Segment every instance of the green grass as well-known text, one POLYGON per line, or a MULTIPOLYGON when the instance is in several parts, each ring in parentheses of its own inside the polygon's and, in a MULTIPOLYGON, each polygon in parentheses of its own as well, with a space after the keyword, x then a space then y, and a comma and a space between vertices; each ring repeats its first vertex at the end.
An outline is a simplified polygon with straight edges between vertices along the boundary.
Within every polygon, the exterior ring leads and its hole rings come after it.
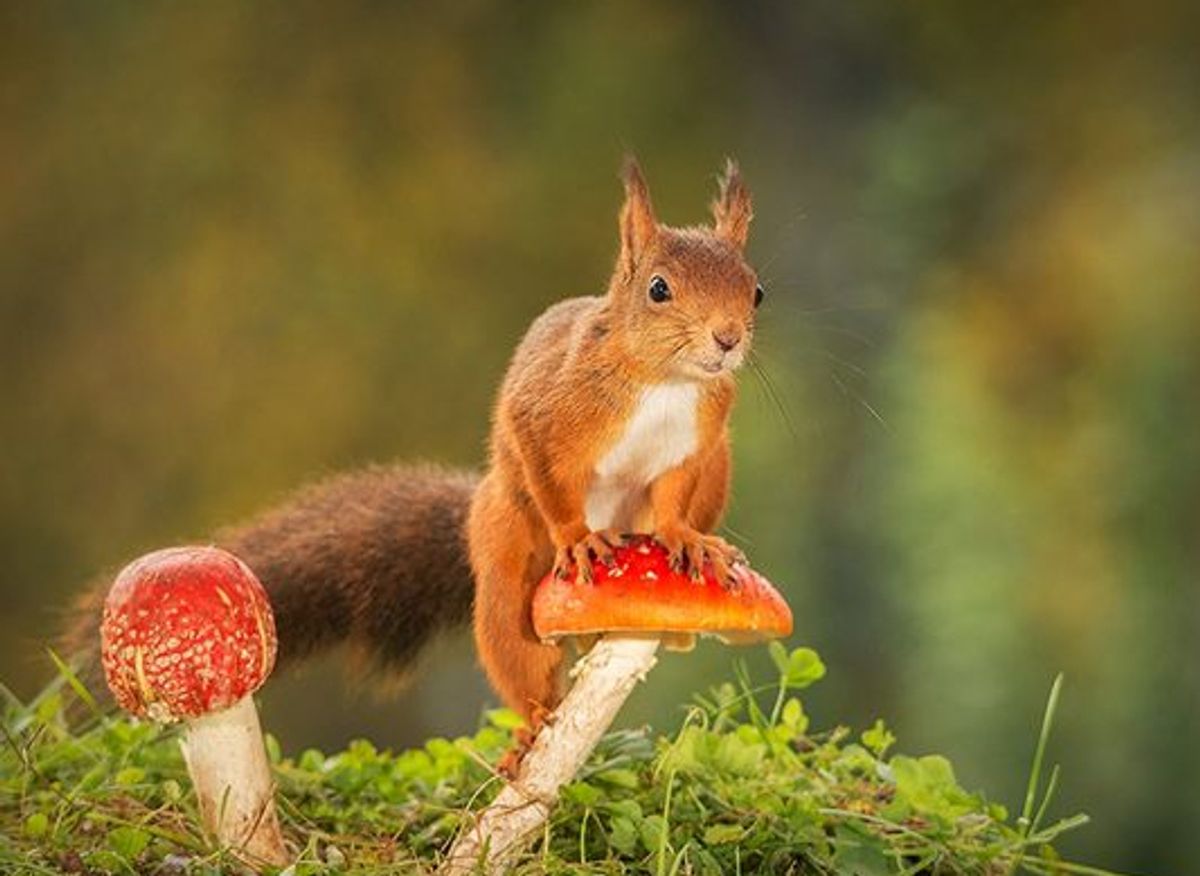
MULTIPOLYGON (((797 692, 823 677, 826 668, 814 652, 772 647, 778 678, 758 687, 739 663, 733 680, 697 697, 678 730, 666 737, 643 728, 608 734, 575 782, 568 786, 547 830, 518 867, 521 873, 798 874, 1103 874, 1102 870, 1060 861, 1052 846, 1056 836, 1087 821, 1083 815, 1047 822, 1058 769, 1043 789, 1039 775, 1060 687, 1055 681, 1021 815, 1011 820, 1003 807, 959 786, 945 757, 891 754, 896 739, 881 721, 860 734, 843 727, 813 731, 797 692)), ((235 871, 233 860, 204 837, 173 731, 100 713, 70 671, 60 666, 60 678, 30 703, 21 702, 6 691, 0 758, 0 872, 37 874, 76 873, 212 874, 235 871), (92 716, 72 728, 65 717, 69 700, 81 699, 92 716)), ((286 758, 268 736, 285 833, 299 852, 294 873, 421 873, 435 867, 467 811, 484 805, 499 788, 490 766, 510 744, 515 715, 491 711, 475 736, 431 740, 419 749, 393 753, 359 740, 335 755, 311 750, 286 758)))

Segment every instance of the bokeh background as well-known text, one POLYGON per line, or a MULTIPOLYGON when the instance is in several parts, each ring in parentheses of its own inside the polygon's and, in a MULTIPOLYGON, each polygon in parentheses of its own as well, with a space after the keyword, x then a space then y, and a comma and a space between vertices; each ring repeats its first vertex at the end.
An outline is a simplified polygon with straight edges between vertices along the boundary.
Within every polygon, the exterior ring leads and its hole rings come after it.
MULTIPOLYGON (((1057 670, 1068 677, 1052 754, 1065 768, 1059 813, 1088 810, 1098 822, 1064 844, 1074 856, 1139 872, 1190 873, 1200 857, 1200 390, 1200 7, 1187 3, 469 3, 433 4, 3 4, 0 19, 0 679, 29 696, 52 675, 44 647, 71 592, 89 577, 158 545, 201 538, 321 474, 397 457, 481 465, 490 398, 523 326, 555 299, 602 290, 615 252, 616 172, 623 150, 639 152, 662 219, 700 222, 722 157, 736 154, 758 198, 751 254, 768 287, 758 346, 772 385, 747 372, 736 422, 736 488, 728 525, 762 569, 786 588, 799 618, 794 642, 816 646, 831 668, 808 702, 817 723, 891 721, 909 752, 946 751, 964 782, 1018 808, 1044 697, 1057 670)), ((328 662, 276 680, 265 694, 265 721, 291 753, 364 735, 393 747, 471 729, 490 700, 465 640, 442 644, 408 694, 392 698, 328 662)), ((670 727, 689 691, 726 677, 732 654, 714 645, 665 661, 626 716, 670 727)))

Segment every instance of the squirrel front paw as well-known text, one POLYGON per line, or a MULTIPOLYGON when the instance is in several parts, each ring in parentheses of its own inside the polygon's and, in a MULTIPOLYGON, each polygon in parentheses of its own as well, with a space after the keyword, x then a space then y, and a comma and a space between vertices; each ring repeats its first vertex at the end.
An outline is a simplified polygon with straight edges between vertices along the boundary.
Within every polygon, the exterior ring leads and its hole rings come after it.
POLYGON ((624 535, 614 530, 588 531, 574 542, 557 547, 553 570, 556 577, 561 580, 568 580, 574 574, 576 583, 589 584, 593 582, 592 562, 594 558, 609 567, 614 563, 613 548, 624 542, 624 535))
POLYGON ((694 580, 699 580, 702 576, 705 562, 710 563, 717 581, 728 590, 736 586, 737 579, 733 572, 733 566, 748 563, 742 551, 718 536, 704 533, 690 527, 672 527, 658 531, 657 538, 668 549, 670 563, 674 570, 689 573, 694 580))

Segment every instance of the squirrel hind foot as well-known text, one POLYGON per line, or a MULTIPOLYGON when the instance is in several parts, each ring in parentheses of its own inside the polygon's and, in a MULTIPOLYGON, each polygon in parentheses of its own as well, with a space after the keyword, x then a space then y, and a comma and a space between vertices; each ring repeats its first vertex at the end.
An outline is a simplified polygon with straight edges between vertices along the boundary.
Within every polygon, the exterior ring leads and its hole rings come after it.
POLYGON ((542 730, 554 723, 555 715, 554 711, 541 703, 531 702, 529 706, 529 725, 517 728, 513 735, 513 746, 502 755, 496 766, 496 771, 508 781, 515 780, 525 756, 533 746, 542 730))

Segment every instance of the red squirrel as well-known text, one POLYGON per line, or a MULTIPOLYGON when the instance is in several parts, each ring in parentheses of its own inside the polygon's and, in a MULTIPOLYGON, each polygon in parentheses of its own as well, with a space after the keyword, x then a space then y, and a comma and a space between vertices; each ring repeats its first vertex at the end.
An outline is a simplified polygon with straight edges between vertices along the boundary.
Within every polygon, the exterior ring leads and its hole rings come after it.
MULTIPOLYGON (((642 171, 632 159, 626 161, 618 259, 605 295, 560 301, 535 320, 516 350, 498 395, 492 422, 490 465, 483 477, 432 467, 377 467, 312 485, 251 523, 216 534, 215 542, 241 556, 263 581, 276 615, 281 666, 337 644, 350 643, 367 661, 386 669, 409 669, 422 647, 440 631, 464 624, 473 616, 478 655, 491 684, 506 704, 531 719, 556 706, 563 695, 562 649, 536 639, 529 614, 532 589, 550 571, 589 587, 591 557, 606 562, 621 532, 651 532, 670 550, 674 564, 696 575, 706 561, 724 582, 740 552, 713 533, 726 503, 730 465, 727 423, 735 393, 734 374, 748 354, 762 289, 743 255, 752 215, 750 196, 733 161, 728 163, 712 205, 713 225, 673 229, 657 222, 642 171)), ((80 595, 62 643, 94 667, 99 613, 108 581, 98 582, 80 595)))
POLYGON ((496 403, 491 440, 491 465, 475 494, 468 522, 468 546, 476 583, 474 626, 478 655, 492 685, 510 707, 527 716, 554 708, 562 697, 562 647, 538 641, 529 615, 533 588, 552 567, 559 577, 576 576, 578 586, 590 586, 591 557, 607 562, 621 531, 651 532, 670 550, 674 563, 697 574, 706 559, 725 582, 738 552, 712 532, 726 504, 730 467, 727 423, 735 391, 733 374, 747 355, 761 290, 743 255, 751 214, 750 199, 736 167, 730 162, 713 206, 714 226, 677 229, 658 224, 640 168, 630 159, 624 171, 625 201, 620 214, 620 250, 606 295, 560 301, 535 321, 514 354, 496 403))

